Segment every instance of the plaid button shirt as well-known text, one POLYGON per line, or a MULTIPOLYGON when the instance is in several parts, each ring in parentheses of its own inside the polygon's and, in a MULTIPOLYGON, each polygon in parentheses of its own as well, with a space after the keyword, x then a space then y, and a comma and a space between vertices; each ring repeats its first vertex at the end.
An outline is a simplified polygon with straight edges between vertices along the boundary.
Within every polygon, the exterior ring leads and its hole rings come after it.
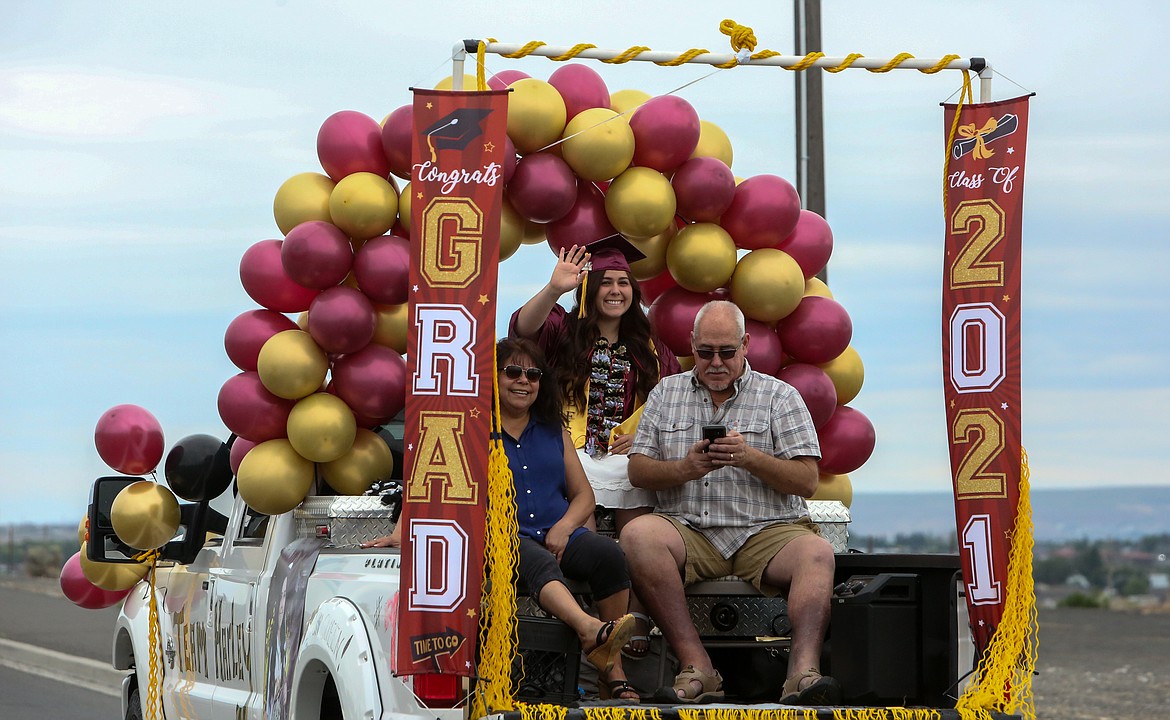
MULTIPOLYGON (((672 461, 684 458, 691 446, 700 440, 703 424, 722 424, 741 433, 748 445, 779 458, 789 459, 802 456, 821 458, 816 431, 802 398, 793 386, 745 367, 745 373, 734 382, 734 394, 716 410, 709 391, 698 382, 692 371, 664 378, 649 395, 630 453, 640 453, 653 459, 672 461)), ((768 526, 782 522, 791 522, 809 514, 804 497, 779 493, 743 468, 726 466, 677 487, 657 490, 657 511, 670 516, 703 533, 725 557, 729 558, 753 535, 768 526)))

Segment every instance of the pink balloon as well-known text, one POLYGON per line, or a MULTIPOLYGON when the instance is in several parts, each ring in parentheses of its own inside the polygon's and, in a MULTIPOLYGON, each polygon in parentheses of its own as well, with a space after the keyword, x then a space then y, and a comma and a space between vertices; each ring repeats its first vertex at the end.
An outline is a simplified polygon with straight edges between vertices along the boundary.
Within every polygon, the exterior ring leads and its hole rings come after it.
POLYGON ((697 157, 689 159, 678 168, 671 179, 677 202, 677 214, 691 222, 717 222, 730 205, 734 197, 736 188, 734 176, 729 167, 720 160, 712 157, 697 157))
POLYGON ((369 239, 356 254, 354 264, 354 274, 360 289, 375 303, 396 305, 408 302, 408 293, 410 250, 409 240, 396 234, 369 239))
POLYGON ((267 340, 277 333, 286 330, 297 328, 297 324, 285 315, 271 310, 259 309, 244 312, 236 317, 229 325, 225 332, 224 343, 226 352, 230 360, 241 370, 256 370, 259 351, 267 340))
POLYGON ((753 370, 769 375, 773 375, 781 368, 782 350, 780 340, 771 326, 761 321, 750 319, 745 319, 745 330, 751 336, 746 355, 753 370))
POLYGON ((352 353, 364 348, 373 338, 376 330, 377 318, 373 304, 362 292, 347 286, 337 286, 324 291, 314 299, 309 311, 308 319, 309 333, 321 348, 330 353, 352 353))
POLYGON ((571 63, 560 67, 550 75, 548 82, 557 89, 564 101, 567 113, 567 120, 572 120, 577 114, 586 109, 610 107, 610 93, 604 81, 598 73, 584 64, 571 63))
POLYGON ((488 86, 492 89, 499 90, 505 89, 513 83, 521 79, 529 78, 530 76, 522 71, 511 69, 506 69, 498 72, 491 76, 487 81, 488 86))
POLYGON ((545 227, 546 240, 556 253, 575 244, 581 246, 612 235, 616 232, 606 215, 604 196, 601 190, 589 182, 578 182, 576 201, 569 213, 559 220, 549 223, 545 227))
POLYGON ((775 375, 781 380, 794 387, 800 394, 811 415, 815 427, 819 429, 833 416, 837 407, 837 393, 833 382, 823 370, 817 366, 803 363, 793 363, 782 368, 775 375))
POLYGON ((308 221, 297 225, 286 235, 281 250, 282 266, 289 277, 298 284, 307 288, 320 290, 337 285, 345 279, 353 265, 353 250, 347 235, 332 223, 321 221, 308 221))
POLYGON ((848 346, 852 337, 852 322, 844 308, 833 299, 811 295, 803 298, 793 312, 779 322, 777 332, 786 353, 796 360, 814 364, 826 363, 840 355, 848 346))
POLYGON ((85 609, 101 609, 112 606, 126 597, 132 590, 133 586, 124 590, 110 591, 101 588, 93 584, 85 577, 80 564, 80 551, 75 553, 67 560, 62 568, 59 578, 60 585, 64 595, 75 604, 85 609))
POLYGON ((732 203, 723 214, 720 221, 722 226, 731 236, 737 246, 743 249, 775 248, 779 246, 795 227, 800 213, 800 198, 794 187, 787 181, 775 175, 762 174, 746 179, 737 186, 732 203))
POLYGON ((639 286, 641 290, 644 304, 650 305, 658 299, 663 293, 672 288, 679 286, 669 271, 665 271, 660 274, 650 279, 639 281, 639 286))
POLYGON ((284 269, 281 257, 283 240, 264 240, 254 244, 244 253, 240 263, 241 284, 249 296, 263 307, 282 313, 297 313, 307 310, 312 300, 320 291, 302 286, 290 278, 284 269))
POLYGON ((535 153, 526 156, 517 161, 512 179, 507 187, 509 200, 520 215, 531 222, 546 223, 561 219, 572 210, 577 198, 577 180, 572 170, 564 160, 551 153, 535 153))
POLYGON ((396 176, 405 180, 410 180, 412 173, 413 113, 413 104, 407 104, 391 112, 381 128, 381 142, 383 151, 387 159, 390 172, 396 176))
POLYGON ((238 436, 258 443, 273 439, 286 437, 288 417, 296 401, 277 397, 264 387, 257 372, 246 371, 229 378, 220 389, 217 400, 218 411, 226 427, 238 436))
POLYGON ((392 349, 375 343, 368 345, 360 351, 340 357, 334 363, 332 372, 334 389, 356 415, 382 423, 396 416, 405 406, 406 366, 402 357, 392 349))
POLYGON ((95 430, 95 444, 99 455, 106 464, 118 472, 129 475, 141 475, 154 470, 162 458, 164 450, 164 436, 160 423, 150 412, 137 405, 125 404, 112 407, 99 418, 95 430))
POLYGON ((229 454, 229 464, 233 475, 238 474, 240 464, 248 452, 259 443, 241 437, 237 437, 232 443, 229 454))
POLYGON ((833 237, 832 232, 826 220, 814 212, 801 209, 794 231, 780 243, 779 248, 791 256, 800 266, 806 279, 813 277, 826 266, 833 250, 833 237))
POLYGON ((706 293, 695 293, 680 287, 674 287, 662 293, 653 303, 648 311, 648 315, 655 333, 678 357, 692 356, 691 337, 695 317, 699 309, 710 299, 706 293))
POLYGON ((636 110, 630 118, 630 124, 635 140, 634 165, 650 167, 666 174, 673 171, 688 159, 698 144, 700 132, 700 121, 697 113, 689 102, 673 94, 650 98, 636 110))
POLYGON ((335 181, 357 172, 369 172, 387 178, 390 172, 389 164, 382 143, 382 129, 376 120, 364 114, 354 111, 340 111, 328 117, 320 127, 317 137, 317 150, 319 159, 325 172, 335 181))
POLYGON ((876 435, 872 424, 866 416, 856 409, 846 406, 839 406, 829 420, 818 431, 822 457, 818 465, 820 472, 828 474, 848 474, 860 468, 870 457, 876 444, 876 435))

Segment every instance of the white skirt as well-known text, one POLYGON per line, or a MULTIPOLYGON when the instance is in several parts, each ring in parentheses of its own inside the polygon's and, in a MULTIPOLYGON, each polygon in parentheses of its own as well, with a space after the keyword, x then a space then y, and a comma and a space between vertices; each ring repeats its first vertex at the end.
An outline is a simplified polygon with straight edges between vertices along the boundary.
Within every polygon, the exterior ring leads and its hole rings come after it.
POLYGON ((598 459, 593 458, 582 449, 576 450, 595 495, 596 504, 611 509, 629 509, 647 507, 653 508, 656 504, 656 495, 655 491, 632 487, 628 477, 628 455, 609 453, 598 459))

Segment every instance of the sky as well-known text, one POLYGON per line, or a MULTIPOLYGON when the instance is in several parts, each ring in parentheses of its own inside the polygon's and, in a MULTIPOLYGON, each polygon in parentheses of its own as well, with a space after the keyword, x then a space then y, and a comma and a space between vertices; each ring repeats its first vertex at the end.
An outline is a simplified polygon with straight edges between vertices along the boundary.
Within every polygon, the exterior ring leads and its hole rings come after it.
MULTIPOLYGON (((0 523, 76 522, 83 514, 93 478, 113 472, 98 457, 92 434, 102 412, 123 403, 141 405, 160 419, 168 446, 193 433, 228 436, 215 408, 218 389, 236 371, 223 350, 223 332, 234 317, 256 306, 239 285, 239 258, 254 242, 281 237, 272 216, 273 194, 288 176, 320 169, 314 145, 318 126, 336 110, 358 110, 378 119, 410 101, 410 87, 432 87, 451 73, 451 47, 466 37, 680 51, 695 47, 731 51, 718 25, 726 17, 752 27, 762 49, 793 53, 792 3, 607 2, 317 2, 310 0, 187 3, 12 0, 0 31, 0 458, 0 523)), ((985 57, 994 69, 994 100, 1032 92, 1023 220, 1022 353, 1023 436, 1034 489, 1170 484, 1170 382, 1168 182, 1170 178, 1170 101, 1165 72, 1147 51, 1162 45, 1170 27, 1170 7, 1158 2, 898 2, 878 4, 823 0, 821 41, 827 55, 985 57)), ((950 492, 941 367, 942 161, 944 138, 941 102, 954 100, 961 74, 850 70, 824 78, 827 218, 835 236, 828 283, 854 323, 853 345, 865 363, 865 385, 852 404, 874 423, 878 442, 871 460, 851 475, 857 503, 871 492, 950 492)), ((612 91, 634 87, 655 96, 676 91, 732 139, 737 177, 774 173, 794 181, 793 73, 782 69, 593 65, 612 91)), ((553 258, 544 246, 527 246, 500 267, 499 313, 508 315, 546 282, 553 258)), ((543 58, 512 60, 488 56, 488 73, 514 68, 545 80, 559 65, 543 58)))

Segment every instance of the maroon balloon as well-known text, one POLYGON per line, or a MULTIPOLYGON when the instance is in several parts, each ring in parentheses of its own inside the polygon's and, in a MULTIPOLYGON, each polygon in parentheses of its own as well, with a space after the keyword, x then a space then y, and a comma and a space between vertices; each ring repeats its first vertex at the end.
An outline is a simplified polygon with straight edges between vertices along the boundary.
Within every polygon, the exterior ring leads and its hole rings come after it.
POLYGON ((664 95, 649 99, 638 108, 630 118, 629 123, 635 139, 634 165, 650 167, 665 173, 671 173, 688 159, 697 146, 700 134, 700 121, 697 113, 688 101, 674 95, 664 95))
POLYGON ((95 444, 99 455, 106 464, 118 472, 129 475, 141 475, 154 470, 162 459, 164 448, 164 436, 160 423, 149 411, 137 405, 123 404, 108 409, 98 420, 95 430, 95 444))
POLYGON ((577 63, 571 63, 560 67, 549 76, 548 83, 557 89, 565 103, 567 120, 571 120, 583 110, 594 108, 610 108, 610 93, 602 77, 590 67, 577 63))
POLYGON ((692 356, 691 337, 695 317, 700 309, 709 299, 706 293, 695 293, 680 287, 674 287, 662 293, 649 308, 648 315, 655 333, 677 356, 692 356))
POLYGON ((644 304, 650 305, 658 299, 665 291, 678 286, 677 282, 673 277, 669 271, 665 271, 660 274, 652 278, 639 281, 639 285, 642 295, 644 304))
POLYGON ((839 406, 829 420, 818 431, 822 457, 818 464, 820 472, 828 474, 847 474, 860 468, 870 457, 877 442, 874 428, 869 419, 861 412, 848 406, 839 406))
POLYGON ((284 269, 281 257, 283 240, 264 240, 254 244, 244 253, 240 263, 241 284, 249 296, 263 307, 282 313, 297 313, 307 310, 312 300, 320 291, 302 286, 290 278, 284 269))
POLYGON ((218 411, 226 427, 238 436, 258 443, 287 436, 287 419, 296 401, 277 397, 264 387, 257 372, 246 371, 229 378, 220 389, 217 401, 218 411))
POLYGON ((496 90, 500 90, 505 89, 513 83, 521 79, 529 78, 531 76, 519 70, 510 69, 497 72, 488 79, 487 83, 490 88, 496 90))
POLYGON ((344 280, 352 268, 353 250, 347 235, 332 223, 321 221, 308 221, 297 225, 286 235, 281 250, 282 266, 289 277, 298 284, 308 288, 321 290, 337 285, 344 280))
POLYGON ((259 443, 240 437, 238 437, 232 442, 229 454, 229 464, 233 475, 238 474, 240 465, 243 459, 250 450, 259 443))
POLYGON ((791 256, 800 266, 806 279, 813 277, 826 266, 833 250, 833 235, 827 221, 819 215, 811 211, 801 210, 795 227, 791 234, 780 243, 779 248, 791 256))
POLYGON ((720 224, 731 236, 737 247, 744 249, 777 248, 795 228, 800 214, 800 198, 794 187, 787 181, 775 175, 763 174, 748 178, 737 186, 732 202, 720 219, 720 224))
POLYGON ((530 154, 517 161, 512 179, 507 187, 509 200, 520 215, 531 222, 546 223, 561 219, 572 210, 577 198, 577 179, 569 165, 560 157, 548 152, 530 154))
POLYGON ((320 347, 327 352, 336 354, 356 352, 368 345, 375 335, 377 318, 374 306, 362 292, 347 286, 337 286, 324 291, 314 300, 310 308, 308 318, 309 333, 320 347))
POLYGON ((229 325, 225 332, 224 343, 226 352, 230 360, 241 370, 256 370, 259 351, 265 342, 274 335, 285 330, 297 329, 297 324, 285 315, 271 310, 259 309, 241 313, 229 325))
POLYGON ((333 388, 337 395, 344 400, 355 414, 379 422, 389 420, 399 413, 405 406, 406 366, 402 357, 390 348, 374 343, 357 352, 338 358, 333 365, 333 388))
POLYGON ((671 178, 671 184, 674 190, 677 204, 677 214, 691 222, 718 222, 719 218, 729 207, 734 197, 736 188, 734 176, 729 167, 720 160, 710 157, 696 157, 688 160, 681 165, 671 178))
POLYGON ((822 369, 814 365, 802 363, 793 363, 782 368, 775 375, 781 380, 793 386, 800 394, 811 415, 815 427, 819 429, 832 417, 837 407, 837 396, 836 389, 831 379, 822 369))
POLYGON ((786 353, 796 360, 814 364, 826 363, 840 355, 848 346, 852 337, 852 322, 843 306, 832 299, 819 296, 805 296, 793 312, 780 321, 777 332, 786 353))
POLYGON ((616 232, 606 215, 604 195, 601 190, 589 182, 582 181, 578 184, 576 201, 568 214, 559 220, 549 223, 545 227, 546 240, 555 253, 564 248, 568 248, 575 244, 581 246, 612 235, 616 232))
POLYGON ((398 108, 389 114, 381 129, 381 142, 383 151, 387 159, 390 172, 396 176, 405 180, 410 180, 412 172, 413 110, 413 104, 408 104, 398 108))
POLYGON ((65 563, 60 572, 59 581, 63 594, 71 601, 83 609, 100 609, 110 607, 125 598, 131 591, 133 587, 115 591, 106 590, 95 585, 86 578, 81 568, 80 551, 74 553, 65 563))
POLYGON ((357 252, 354 263, 354 275, 359 287, 373 302, 392 305, 405 303, 408 299, 410 244, 407 238, 396 235, 389 235, 370 239, 357 252))
POLYGON ((782 349, 780 340, 770 325, 761 321, 750 319, 745 319, 745 330, 750 336, 746 356, 753 370, 769 375, 773 375, 781 368, 782 354, 782 349))
POLYGON ((382 143, 382 129, 376 120, 360 112, 346 110, 335 113, 327 118, 320 127, 317 137, 317 150, 319 159, 325 172, 335 181, 357 172, 369 172, 387 178, 390 172, 389 164, 382 143))
POLYGON ((518 155, 514 144, 510 137, 505 136, 505 142, 504 153, 502 163, 502 176, 505 186, 512 181, 518 161, 518 155))

